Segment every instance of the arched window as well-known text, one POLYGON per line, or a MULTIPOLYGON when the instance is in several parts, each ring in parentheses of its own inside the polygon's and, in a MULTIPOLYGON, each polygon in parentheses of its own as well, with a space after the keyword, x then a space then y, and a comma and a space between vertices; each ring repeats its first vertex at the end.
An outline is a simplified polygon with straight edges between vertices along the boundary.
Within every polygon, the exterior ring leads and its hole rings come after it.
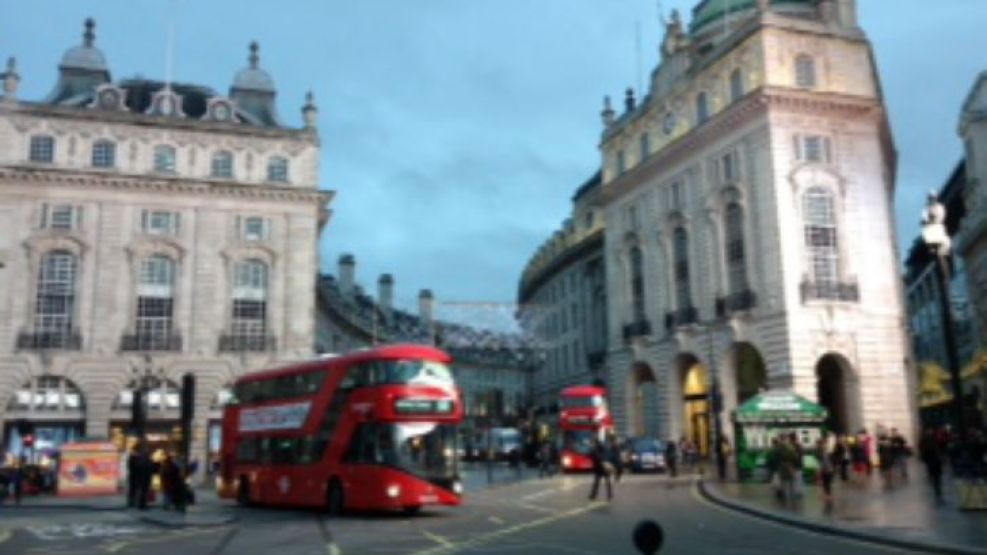
POLYGON ((708 96, 706 92, 699 92, 696 97, 696 113, 697 121, 700 125, 709 119, 709 113, 708 96))
POLYGON ((167 173, 171 174, 176 172, 176 152, 175 148, 167 145, 157 145, 154 150, 154 171, 162 173, 167 173))
POLYGON ((75 255, 70 252, 58 250, 45 254, 41 259, 37 287, 35 315, 35 329, 38 341, 51 348, 68 348, 74 325, 74 309, 77 272, 77 263, 75 255))
POLYGON ((795 64, 796 86, 803 88, 814 88, 816 85, 816 76, 814 59, 808 55, 803 54, 796 57, 795 64))
POLYGON ((639 246, 633 246, 630 251, 631 282, 633 317, 636 322, 641 322, 646 319, 645 290, 643 271, 643 258, 641 250, 639 246))
POLYGON ((211 173, 212 177, 221 178, 233 178, 233 156, 231 152, 224 150, 214 153, 211 163, 211 173))
POLYGON ((112 168, 115 166, 116 144, 108 140, 99 140, 94 143, 92 149, 92 157, 91 162, 93 167, 100 168, 112 168))
POLYGON ((270 159, 267 168, 267 177, 268 181, 277 182, 288 182, 288 160, 283 157, 275 156, 270 159))
POLYGON ((83 411, 85 407, 84 397, 80 389, 70 380, 56 376, 41 376, 28 381, 16 391, 8 406, 8 411, 53 411, 62 412, 83 411))
POLYGON ((805 241, 810 279, 821 292, 836 290, 839 279, 839 264, 838 239, 834 197, 830 191, 821 187, 812 187, 803 194, 802 203, 805 241))
POLYGON ((233 306, 232 315, 232 334, 235 342, 240 341, 244 346, 238 350, 265 350, 262 346, 266 330, 266 317, 268 286, 269 277, 267 265, 261 260, 251 259, 236 264, 234 271, 233 306))
POLYGON ((746 269, 746 259, 743 223, 743 210, 739 203, 732 202, 726 206, 725 217, 725 243, 729 293, 738 293, 748 289, 748 285, 746 269))
POLYGON ((31 162, 50 163, 54 162, 54 155, 55 141, 53 137, 48 135, 35 135, 30 138, 29 159, 31 162))
POLYGON ((135 327, 136 335, 136 350, 172 350, 177 347, 173 340, 174 281, 175 265, 173 260, 163 255, 155 255, 141 260, 137 292, 137 307, 135 327))
POLYGON ((730 85, 731 101, 735 102, 743 96, 744 92, 744 88, 742 72, 741 68, 735 68, 730 75, 730 85))
POLYGON ((692 307, 689 264, 688 245, 688 236, 684 227, 677 227, 674 232, 673 238, 674 272, 677 302, 680 310, 692 307))

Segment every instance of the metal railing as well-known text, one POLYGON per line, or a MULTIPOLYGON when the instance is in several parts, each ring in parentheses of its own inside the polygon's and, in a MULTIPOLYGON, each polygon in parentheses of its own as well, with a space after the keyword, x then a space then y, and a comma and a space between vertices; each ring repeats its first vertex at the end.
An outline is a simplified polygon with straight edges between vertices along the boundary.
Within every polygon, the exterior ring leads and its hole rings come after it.
POLYGON ((745 289, 731 294, 725 297, 721 297, 716 300, 716 313, 718 317, 724 317, 732 313, 753 309, 757 304, 757 296, 751 289, 745 289))
POLYGON ((82 345, 82 340, 81 333, 76 329, 66 329, 68 330, 48 331, 42 331, 20 332, 17 337, 17 350, 44 350, 48 349, 69 350, 80 350, 82 345))
POLYGON ((623 335, 625 342, 635 337, 652 334, 652 327, 650 321, 646 319, 642 319, 623 326, 623 335))
POLYGON ((810 300, 827 300, 853 302, 859 301, 859 288, 857 282, 813 282, 805 280, 801 283, 800 287, 802 302, 810 300))
POLYGON ((666 313, 665 322, 667 331, 677 327, 696 323, 699 321, 698 314, 698 310, 693 306, 686 306, 674 311, 666 313))
POLYGON ((165 333, 144 333, 126 334, 122 336, 120 351, 181 351, 183 343, 181 334, 174 332, 169 332, 165 333))
POLYGON ((219 344, 218 348, 219 352, 268 352, 275 351, 277 347, 276 337, 272 335, 262 334, 224 334, 219 337, 219 344))

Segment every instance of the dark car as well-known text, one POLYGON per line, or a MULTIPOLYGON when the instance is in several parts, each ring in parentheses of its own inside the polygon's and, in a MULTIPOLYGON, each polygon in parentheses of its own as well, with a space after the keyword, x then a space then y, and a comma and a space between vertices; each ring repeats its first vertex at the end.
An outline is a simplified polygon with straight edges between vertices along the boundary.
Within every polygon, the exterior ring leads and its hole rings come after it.
POLYGON ((666 469, 666 463, 664 453, 665 447, 663 442, 654 438, 641 437, 628 440, 626 448, 628 454, 627 461, 628 467, 631 472, 642 472, 651 471, 664 472, 666 469))

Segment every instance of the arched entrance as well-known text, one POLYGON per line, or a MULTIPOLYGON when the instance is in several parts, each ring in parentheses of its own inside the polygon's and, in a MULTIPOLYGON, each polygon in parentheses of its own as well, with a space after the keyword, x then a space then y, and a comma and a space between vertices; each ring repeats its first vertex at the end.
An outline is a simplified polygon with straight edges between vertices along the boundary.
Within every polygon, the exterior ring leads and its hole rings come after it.
POLYGON ((631 377, 632 404, 631 433, 636 436, 658 437, 658 405, 656 377, 653 370, 647 363, 638 362, 633 365, 631 377))
POLYGON ((6 408, 5 417, 6 423, 3 437, 7 438, 7 445, 0 445, 0 452, 6 451, 16 456, 24 455, 32 462, 43 462, 64 443, 76 440, 84 436, 86 403, 85 395, 75 382, 61 376, 45 375, 30 379, 15 391, 6 408), (21 432, 32 437, 31 444, 29 448, 21 432))
POLYGON ((710 429, 709 408, 709 385, 708 370, 700 364, 698 358, 690 354, 683 354, 678 356, 678 369, 682 388, 683 410, 683 436, 698 448, 700 454, 704 456, 709 453, 710 429))
POLYGON ((738 343, 733 346, 736 386, 736 405, 738 406, 759 393, 767 389, 767 373, 765 364, 758 350, 752 345, 748 343, 738 343))
POLYGON ((835 433, 849 433, 859 426, 856 379, 850 364, 843 356, 833 353, 829 353, 820 358, 816 365, 817 387, 817 402, 826 408, 828 412, 826 424, 827 428, 835 433))

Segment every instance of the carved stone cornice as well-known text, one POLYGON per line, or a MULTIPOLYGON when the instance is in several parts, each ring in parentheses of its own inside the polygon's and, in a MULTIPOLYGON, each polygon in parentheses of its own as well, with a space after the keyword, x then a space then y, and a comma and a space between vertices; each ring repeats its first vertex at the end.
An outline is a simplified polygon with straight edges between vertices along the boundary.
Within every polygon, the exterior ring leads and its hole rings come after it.
POLYGON ((0 168, 0 182, 37 183, 46 183, 65 186, 96 187, 108 190, 195 194, 210 197, 233 197, 237 198, 310 203, 320 206, 328 205, 335 196, 335 191, 316 190, 266 184, 241 183, 192 178, 183 176, 170 177, 157 175, 151 176, 141 176, 118 174, 96 171, 73 170, 14 165, 0 168))
POLYGON ((778 87, 761 87, 727 109, 718 113, 705 123, 652 155, 642 164, 630 169, 621 176, 603 185, 601 189, 601 202, 607 204, 667 173, 681 163, 690 160, 723 137, 764 116, 770 111, 777 111, 827 115, 856 120, 863 118, 872 118, 875 123, 883 120, 885 113, 879 99, 778 87))

